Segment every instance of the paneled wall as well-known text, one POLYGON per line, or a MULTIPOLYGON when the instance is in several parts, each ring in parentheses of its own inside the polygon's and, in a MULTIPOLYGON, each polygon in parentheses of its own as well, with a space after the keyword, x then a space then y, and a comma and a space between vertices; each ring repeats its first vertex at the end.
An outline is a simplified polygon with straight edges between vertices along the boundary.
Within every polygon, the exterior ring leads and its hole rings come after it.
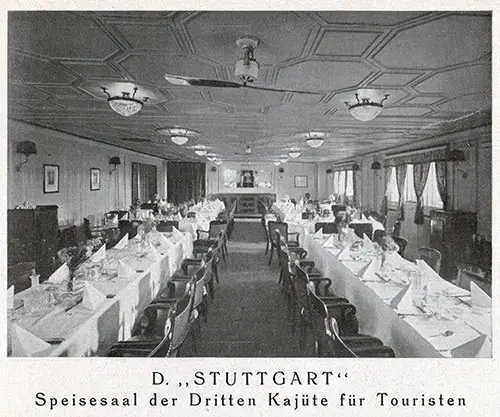
POLYGON ((309 163, 289 162, 277 167, 272 164, 258 163, 249 165, 239 162, 234 162, 228 161, 219 166, 208 163, 206 176, 207 180, 207 195, 211 194, 226 193, 242 193, 246 192, 251 193, 276 193, 278 199, 283 198, 286 194, 291 198, 300 199, 308 192, 314 199, 318 194, 318 165, 315 163, 309 163), (239 170, 252 170, 257 171, 261 170, 271 175, 271 188, 230 188, 224 187, 224 168, 239 170), (301 188, 295 187, 295 176, 307 176, 307 187, 301 188), (278 168, 283 168, 284 172, 280 173, 278 168), (217 171, 211 171, 214 166, 217 171))
POLYGON ((157 166, 158 184, 159 194, 166 195, 165 161, 156 158, 62 133, 14 121, 8 121, 8 208, 13 208, 27 200, 33 205, 57 205, 60 225, 81 224, 84 217, 91 215, 100 215, 112 209, 128 208, 131 203, 131 162, 139 162, 157 166), (58 193, 43 194, 43 164, 59 165, 60 181, 58 193), (26 140, 36 142, 37 154, 30 156, 27 163, 22 166, 19 172, 15 169, 26 157, 16 152, 17 143, 26 140), (100 191, 90 191, 90 168, 100 168, 100 191), (111 173, 113 166, 108 164, 111 156, 120 156, 121 163, 116 170, 111 173))
MULTIPOLYGON (((449 162, 448 167, 448 189, 451 205, 450 209, 464 211, 477 212, 478 224, 477 233, 483 235, 490 241, 492 234, 491 208, 492 200, 492 160, 491 127, 482 127, 467 131, 432 139, 424 143, 419 144, 418 148, 449 144, 453 148, 462 150, 465 155, 465 160, 460 162, 449 162)), ((383 164, 384 154, 373 154, 355 161, 361 166, 361 170, 358 174, 358 198, 361 205, 379 211, 381 207, 384 194, 384 169, 378 170, 371 170, 371 163, 376 160, 383 164)), ((426 218, 423 225, 415 225, 413 221, 415 207, 415 203, 405 203, 405 219, 402 225, 402 235, 409 239, 407 254, 409 258, 415 258, 418 247, 429 244, 430 233, 429 208, 425 209, 426 218)), ((321 192, 320 198, 325 198, 332 193, 333 174, 326 175, 326 169, 335 167, 333 163, 319 164, 319 176, 326 176, 326 184, 320 188, 321 192)), ((390 209, 388 215, 387 224, 390 229, 396 220, 396 211, 390 209)), ((391 149, 391 153, 409 151, 410 147, 391 149)))

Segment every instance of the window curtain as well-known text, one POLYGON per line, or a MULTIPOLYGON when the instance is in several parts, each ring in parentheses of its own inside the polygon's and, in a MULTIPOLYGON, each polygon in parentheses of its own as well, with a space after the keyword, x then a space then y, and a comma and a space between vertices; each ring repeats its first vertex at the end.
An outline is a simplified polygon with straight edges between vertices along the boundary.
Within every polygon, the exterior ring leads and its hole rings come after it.
POLYGON ((414 188, 417 199, 416 209, 414 219, 415 224, 424 224, 424 210, 422 198, 423 192, 426 185, 430 167, 430 163, 428 162, 426 163, 416 164, 413 166, 414 184, 414 188))
POLYGON ((389 184, 391 176, 391 171, 392 167, 388 166, 386 167, 385 167, 384 188, 384 195, 381 208, 381 213, 385 216, 387 216, 388 212, 388 196, 387 196, 389 184))
POLYGON ((443 209, 446 210, 448 209, 448 203, 449 199, 447 187, 447 161, 436 161, 435 164, 437 184, 439 194, 441 199, 443 203, 443 209))
POLYGON ((205 196, 205 177, 206 169, 204 163, 192 162, 167 162, 167 199, 174 204, 178 204, 183 203, 191 199, 197 200, 205 196))
POLYGON ((356 179, 357 175, 356 175, 358 171, 353 171, 352 183, 353 191, 353 198, 352 205, 353 207, 357 207, 357 183, 356 179))
POLYGON ((396 168, 396 183, 398 191, 398 204, 397 208, 398 216, 398 220, 404 220, 405 217, 404 212, 404 187, 406 175, 407 167, 406 165, 397 165, 396 168))

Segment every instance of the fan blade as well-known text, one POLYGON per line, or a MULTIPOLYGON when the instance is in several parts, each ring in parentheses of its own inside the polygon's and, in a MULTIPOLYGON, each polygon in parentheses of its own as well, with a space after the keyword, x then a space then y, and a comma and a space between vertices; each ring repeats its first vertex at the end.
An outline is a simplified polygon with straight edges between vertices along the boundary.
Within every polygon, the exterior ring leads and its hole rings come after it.
POLYGON ((324 94, 323 92, 303 91, 299 90, 281 89, 263 87, 253 86, 252 85, 235 83, 235 82, 215 80, 194 78, 195 77, 188 77, 169 74, 165 74, 165 79, 172 84, 179 85, 190 85, 203 87, 240 88, 248 88, 258 90, 274 92, 286 93, 309 94, 316 95, 320 94, 324 94))
POLYGON ((132 138, 120 138, 121 140, 126 141, 141 143, 146 142, 151 142, 151 140, 147 139, 140 138, 136 138, 130 137, 132 138))
POLYGON ((259 90, 275 92, 286 93, 308 94, 316 95, 325 93, 321 92, 306 91, 296 90, 282 89, 270 88, 262 87, 247 85, 241 85, 241 88, 242 87, 259 90))
POLYGON ((180 76, 169 74, 165 74, 165 79, 169 82, 176 85, 191 85, 205 87, 218 87, 241 88, 243 85, 233 82, 224 81, 205 79, 201 79, 197 78, 180 76))

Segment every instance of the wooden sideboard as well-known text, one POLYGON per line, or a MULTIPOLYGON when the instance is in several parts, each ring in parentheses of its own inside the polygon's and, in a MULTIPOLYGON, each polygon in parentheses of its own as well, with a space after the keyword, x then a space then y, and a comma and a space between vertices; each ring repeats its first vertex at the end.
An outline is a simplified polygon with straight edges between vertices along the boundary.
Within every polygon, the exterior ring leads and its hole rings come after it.
POLYGON ((266 206, 270 207, 276 200, 276 194, 272 193, 226 193, 222 194, 217 194, 213 196, 224 202, 227 208, 231 207, 235 200, 238 200, 235 213, 235 217, 260 217, 259 206, 258 201, 262 201, 266 206))

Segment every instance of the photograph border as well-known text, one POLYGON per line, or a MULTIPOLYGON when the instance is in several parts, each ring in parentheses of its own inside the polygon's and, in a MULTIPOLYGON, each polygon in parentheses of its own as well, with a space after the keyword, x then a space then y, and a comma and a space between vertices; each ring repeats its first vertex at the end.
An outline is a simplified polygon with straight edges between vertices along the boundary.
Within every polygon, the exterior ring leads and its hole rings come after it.
POLYGON ((100 168, 90 168, 90 191, 96 191, 100 190, 101 181, 100 176, 100 168), (94 172, 97 172, 98 175, 97 180, 98 178, 97 184, 93 184, 93 176, 94 172))
POLYGON ((59 165, 49 164, 44 164, 43 167, 43 193, 45 194, 58 193, 59 191, 60 166, 59 165), (48 174, 51 169, 54 169, 56 174, 56 184, 54 185, 49 185, 48 182, 48 174))

